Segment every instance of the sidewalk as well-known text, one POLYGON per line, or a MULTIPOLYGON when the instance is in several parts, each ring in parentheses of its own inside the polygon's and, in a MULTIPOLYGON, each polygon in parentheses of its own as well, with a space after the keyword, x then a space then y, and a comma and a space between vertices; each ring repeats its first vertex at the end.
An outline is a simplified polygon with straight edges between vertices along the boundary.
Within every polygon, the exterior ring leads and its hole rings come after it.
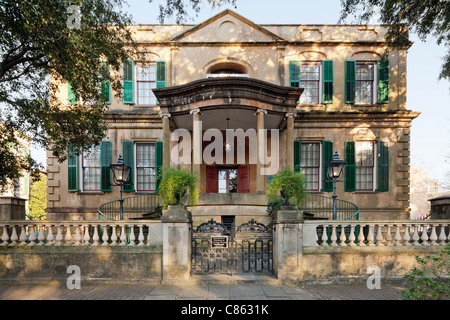
POLYGON ((203 278, 178 284, 130 283, 109 283, 95 282, 81 283, 81 289, 68 289, 66 285, 61 283, 35 284, 13 283, 0 283, 0 300, 7 300, 397 300, 401 299, 400 286, 392 284, 382 284, 380 289, 368 289, 366 283, 328 284, 313 284, 307 285, 279 284, 274 279, 260 280, 235 280, 226 282, 214 279, 203 278))

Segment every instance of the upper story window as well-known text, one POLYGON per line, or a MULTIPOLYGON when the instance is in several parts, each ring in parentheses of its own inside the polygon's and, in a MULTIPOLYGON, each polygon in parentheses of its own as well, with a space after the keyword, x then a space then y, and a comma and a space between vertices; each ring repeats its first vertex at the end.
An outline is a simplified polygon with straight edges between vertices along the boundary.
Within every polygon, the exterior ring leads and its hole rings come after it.
POLYGON ((82 191, 101 191, 101 165, 100 150, 100 146, 95 146, 92 150, 88 151, 83 151, 81 159, 82 174, 82 191))
POLYGON ((334 84, 333 67, 333 60, 326 60, 315 62, 306 62, 297 60, 289 61, 289 80, 290 86, 304 88, 304 90, 300 98, 299 103, 304 104, 326 104, 333 103, 334 84))
POLYGON ((345 63, 345 103, 353 103, 367 105, 372 105, 378 103, 389 103, 389 75, 390 71, 389 66, 389 60, 371 61, 365 61, 347 60, 345 63))
POLYGON ((152 89, 156 88, 156 63, 144 65, 136 65, 136 77, 137 99, 137 105, 156 105, 156 98, 152 90, 152 89))

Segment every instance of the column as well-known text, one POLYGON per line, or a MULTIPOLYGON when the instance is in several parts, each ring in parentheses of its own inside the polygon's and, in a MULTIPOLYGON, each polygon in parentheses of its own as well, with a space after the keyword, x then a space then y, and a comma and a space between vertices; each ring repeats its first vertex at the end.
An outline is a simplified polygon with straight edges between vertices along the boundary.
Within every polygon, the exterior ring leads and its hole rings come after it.
POLYGON ((163 166, 165 167, 169 167, 170 165, 170 127, 169 123, 170 113, 164 113, 159 116, 162 118, 163 124, 163 166))
POLYGON ((265 176, 261 174, 261 169, 265 163, 264 155, 265 157, 266 152, 265 148, 267 147, 267 141, 265 141, 265 137, 264 128, 265 130, 264 121, 264 115, 267 114, 267 111, 263 109, 259 109, 254 113, 257 117, 257 132, 258 142, 256 150, 257 150, 257 159, 256 182, 256 193, 264 193, 264 182, 265 176))
POLYGON ((289 169, 294 170, 294 121, 295 113, 286 113, 287 129, 286 150, 286 169, 289 169))
POLYGON ((189 111, 193 116, 193 128, 192 132, 193 136, 193 140, 192 147, 193 145, 192 168, 192 173, 197 175, 198 181, 197 186, 200 191, 200 168, 202 161, 202 135, 201 112, 199 108, 189 111))

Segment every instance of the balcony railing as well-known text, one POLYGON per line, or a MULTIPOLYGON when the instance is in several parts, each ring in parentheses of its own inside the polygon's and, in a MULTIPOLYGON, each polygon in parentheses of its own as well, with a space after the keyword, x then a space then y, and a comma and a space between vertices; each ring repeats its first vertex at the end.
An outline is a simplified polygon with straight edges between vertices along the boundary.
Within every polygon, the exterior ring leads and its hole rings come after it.
MULTIPOLYGON (((309 219, 330 220, 332 219, 333 211, 333 200, 331 197, 327 197, 315 194, 309 193, 305 200, 301 203, 299 207, 304 213, 305 219, 309 219)), ((354 204, 350 202, 340 199, 336 199, 337 216, 337 220, 359 220, 359 208, 354 204)))
MULTIPOLYGON (((125 198, 123 204, 123 210, 124 212, 123 217, 125 220, 134 219, 150 219, 158 216, 158 214, 160 211, 160 201, 158 193, 149 193, 151 194, 146 194, 125 198)), ((104 204, 99 207, 99 220, 120 220, 120 200, 115 200, 104 204)))

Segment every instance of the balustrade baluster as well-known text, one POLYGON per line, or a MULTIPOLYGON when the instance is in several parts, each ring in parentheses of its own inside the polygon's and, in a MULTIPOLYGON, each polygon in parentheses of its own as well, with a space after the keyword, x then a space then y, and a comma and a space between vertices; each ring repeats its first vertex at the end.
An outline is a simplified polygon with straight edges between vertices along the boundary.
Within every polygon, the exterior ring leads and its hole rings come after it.
POLYGON ((147 236, 147 240, 146 238, 147 242, 147 246, 150 246, 151 242, 150 239, 151 241, 151 235, 150 228, 151 230, 150 225, 147 225, 147 231, 148 229, 147 233, 148 231, 147 236))
POLYGON ((345 227, 344 225, 341 225, 341 230, 339 239, 340 241, 339 245, 342 246, 347 246, 346 242, 345 227))
POLYGON ((355 226, 353 223, 350 227, 349 244, 349 246, 353 246, 357 245, 355 243, 356 238, 355 235, 355 226))
POLYGON ((108 233, 108 225, 103 225, 102 228, 103 232, 102 237, 102 242, 101 246, 108 246, 108 242, 109 238, 108 233))
POLYGON ((386 242, 386 245, 389 246, 393 246, 393 241, 392 237, 391 230, 392 225, 391 224, 387 224, 386 242))
POLYGON ((121 228, 120 243, 119 245, 122 246, 126 245, 126 238, 125 229, 125 225, 122 224, 121 228))
POLYGON ((432 230, 430 237, 430 245, 438 245, 437 242, 438 237, 437 236, 436 230, 436 226, 434 223, 432 226, 431 224, 432 230))
POLYGON ((421 245, 419 243, 419 238, 420 240, 418 233, 418 225, 415 225, 410 227, 414 227, 414 231, 413 236, 412 238, 414 242, 413 243, 414 247, 415 246, 421 245))
POLYGON ((36 242, 35 226, 33 225, 31 225, 29 231, 30 232, 29 237, 29 241, 28 246, 32 246, 36 245, 35 240, 36 242))
POLYGON ((81 240, 80 227, 81 227, 83 226, 75 225, 75 235, 74 239, 75 241, 74 245, 77 246, 81 245, 81 240))
POLYGON ((130 228, 130 241, 129 245, 133 246, 137 245, 135 243, 135 238, 136 240, 134 232, 134 225, 131 225, 130 228))
POLYGON ((410 239, 411 241, 411 237, 410 235, 411 231, 411 227, 410 226, 405 224, 404 227, 405 225, 405 231, 403 237, 405 247, 406 246, 411 246, 410 239))
POLYGON ((5 225, 3 225, 3 233, 1 239, 2 241, 1 246, 5 246, 8 245, 9 239, 8 231, 7 230, 7 226, 5 225))
POLYGON ((327 231, 328 227, 327 225, 323 225, 323 230, 321 239, 322 241, 321 246, 323 246, 328 245, 327 240, 328 242, 328 236, 327 231))
POLYGON ((90 244, 89 242, 90 242, 89 228, 89 224, 88 224, 83 227, 84 232, 83 230, 83 242, 82 244, 86 246, 90 244))
POLYGON ((41 224, 38 228, 38 236, 37 241, 38 239, 37 245, 41 246, 44 245, 45 238, 43 228, 41 224))
POLYGON ((373 228, 374 226, 369 224, 368 227, 369 229, 367 238, 368 244, 366 245, 370 246, 374 246, 374 239, 373 228))
POLYGON ((378 231, 376 237, 376 244, 377 246, 381 246, 385 245, 383 243, 382 228, 382 225, 380 224, 378 224, 378 231))
POLYGON ((358 243, 358 246, 366 246, 366 244, 364 242, 365 238, 364 233, 364 225, 359 225, 358 243))
POLYGON ((93 242, 92 245, 94 246, 98 246, 99 244, 99 240, 100 240, 98 232, 98 225, 96 224, 94 224, 94 233, 92 238, 93 242))
POLYGON ((331 242, 331 246, 337 246, 337 242, 336 244, 337 238, 336 229, 336 225, 333 224, 332 227, 331 242))
POLYGON ((57 246, 61 246, 62 244, 63 238, 61 229, 61 225, 58 224, 57 227, 57 234, 55 240, 56 240, 55 245, 57 246))
POLYGON ((444 246, 446 245, 446 241, 445 226, 442 224, 440 224, 440 230, 439 241, 439 245, 444 246))
POLYGON ((144 238, 145 240, 144 236, 143 231, 143 226, 141 223, 139 226, 139 231, 138 242, 139 240, 138 246, 143 246, 144 244, 144 238))
POLYGON ((27 238, 26 233, 26 225, 22 225, 21 228, 21 232, 19 238, 20 241, 19 246, 24 246, 28 243, 26 243, 27 238))
MULTIPOLYGON (((397 246, 401 246, 401 242, 399 241, 401 241, 400 228, 401 225, 396 224, 396 229, 394 237, 394 241, 395 241, 394 245, 397 246)), ((407 232, 406 229, 405 232, 407 232)))
POLYGON ((422 244, 423 246, 427 246, 429 245, 428 241, 428 237, 427 230, 428 225, 425 224, 421 226, 423 227, 421 238, 420 239, 422 240, 422 244))
POLYGON ((118 241, 117 234, 117 226, 115 225, 111 225, 111 246, 116 246, 117 244, 117 239, 118 241))
POLYGON ((48 228, 47 241, 46 245, 48 246, 52 246, 54 243, 54 236, 52 232, 52 225, 49 225, 48 228))
POLYGON ((19 239, 17 234, 16 227, 15 225, 10 226, 12 227, 12 232, 10 240, 11 240, 11 244, 9 245, 13 246, 15 246, 19 243, 17 243, 18 239, 19 239))
POLYGON ((70 229, 70 225, 69 223, 66 227, 66 232, 64 240, 64 244, 67 245, 72 245, 72 235, 70 229))

